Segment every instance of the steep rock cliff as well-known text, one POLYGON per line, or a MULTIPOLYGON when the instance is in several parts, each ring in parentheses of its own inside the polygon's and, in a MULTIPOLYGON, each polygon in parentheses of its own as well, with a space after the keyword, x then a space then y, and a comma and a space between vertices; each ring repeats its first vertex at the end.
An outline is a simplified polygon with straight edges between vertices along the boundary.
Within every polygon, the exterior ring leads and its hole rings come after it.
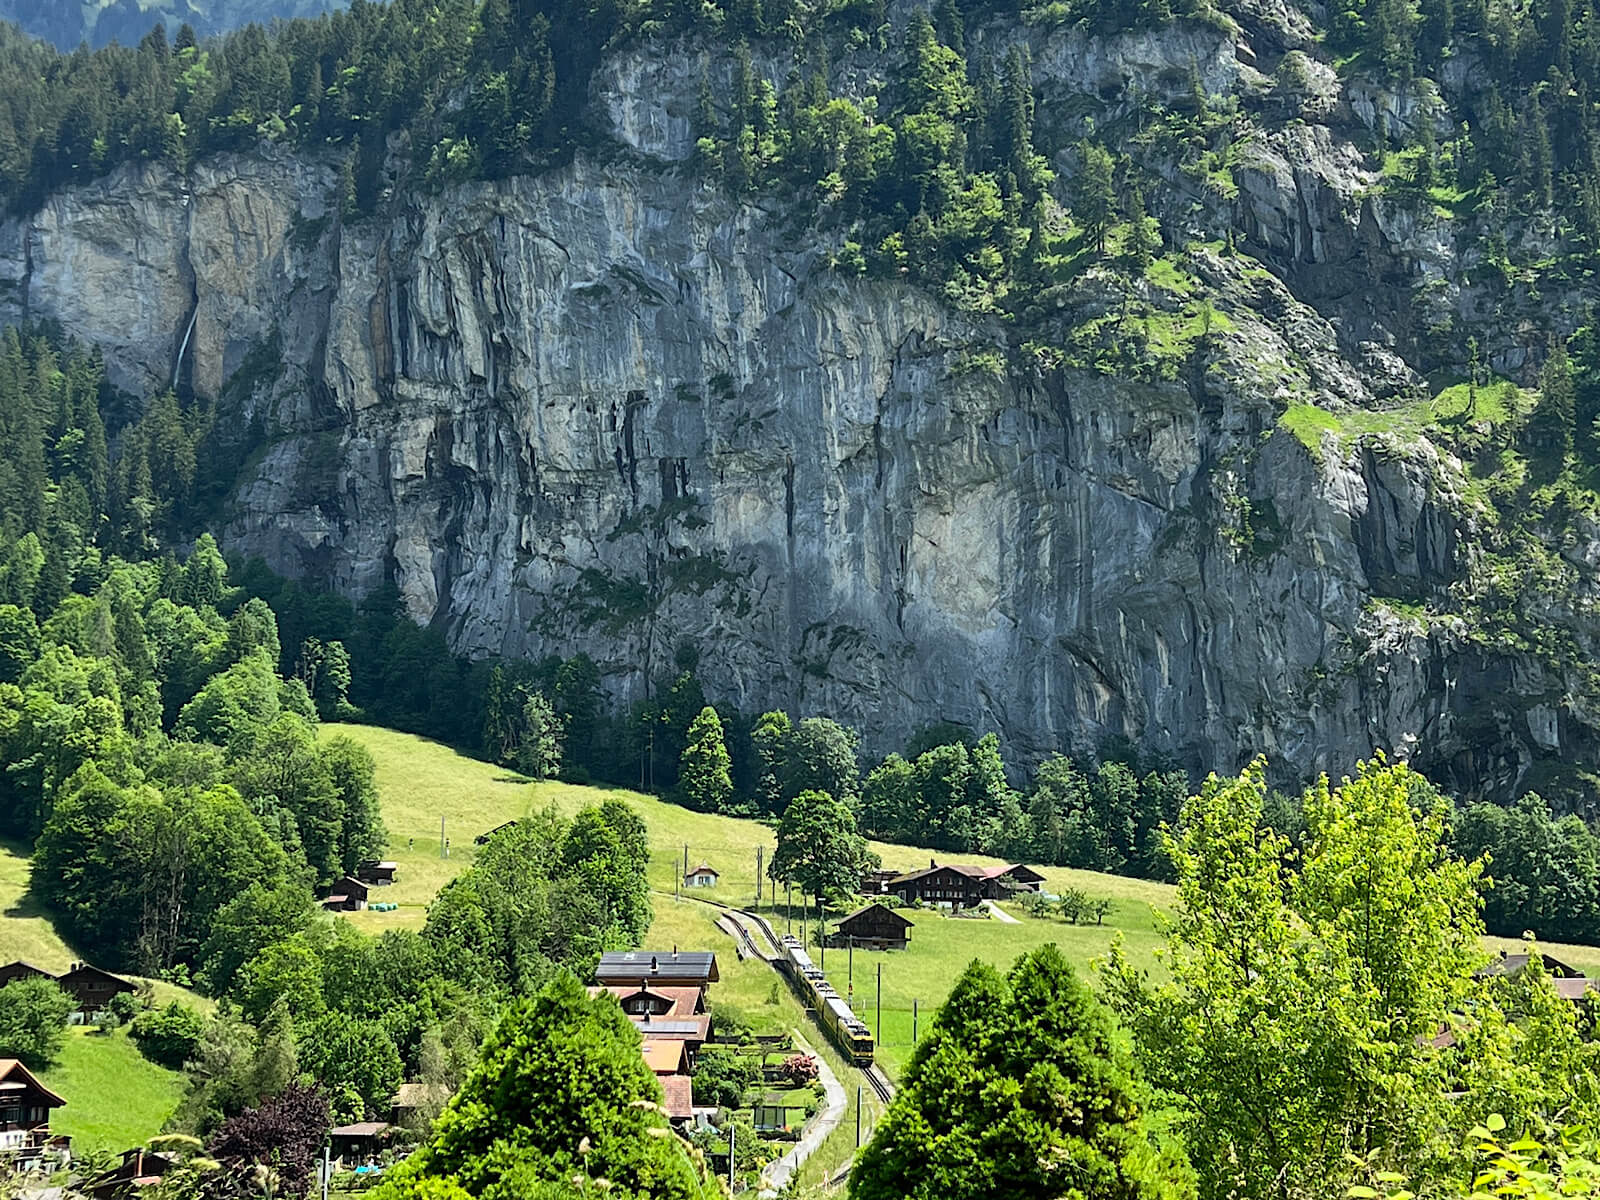
MULTIPOLYGON (((562 170, 431 195, 401 186, 379 218, 340 221, 333 164, 271 151, 201 163, 183 179, 155 168, 127 169, 0 227, 0 318, 50 317, 103 348, 114 380, 141 395, 178 383, 223 402, 224 418, 264 439, 233 492, 224 535, 229 546, 356 595, 393 578, 416 619, 440 623, 463 652, 513 655, 589 651, 619 693, 638 695, 692 643, 708 693, 744 706, 827 712, 860 726, 876 750, 939 718, 1000 730, 1020 759, 1124 735, 1199 768, 1229 769, 1264 751, 1286 776, 1346 768, 1378 747, 1416 755, 1461 791, 1508 795, 1529 781, 1539 760, 1589 761, 1595 736, 1578 673, 1539 655, 1486 646, 1458 621, 1418 619, 1407 604, 1469 583, 1479 521, 1461 465, 1420 438, 1295 431, 1281 419, 1292 404, 1338 413, 1380 408, 1418 381, 1395 347, 1397 318, 1371 286, 1384 273, 1444 280, 1441 304, 1470 306, 1453 242, 1435 220, 1372 195, 1362 157, 1336 123, 1290 123, 1240 153, 1237 194, 1218 207, 1175 175, 1161 216, 1219 317, 1175 379, 1138 381, 1063 367, 908 284, 844 277, 780 195, 740 204, 700 177, 690 119, 701 74, 728 64, 682 44, 616 54, 594 79, 592 113, 608 135, 562 170), (1205 241, 1229 228, 1259 261, 1205 241)), ((1045 108, 1088 93, 1113 106, 1202 84, 1214 94, 1267 86, 1249 61, 1303 43, 1293 11, 1262 11, 1246 47, 1208 25, 1101 40, 1073 32, 1028 32, 1045 108)), ((1588 650, 1597 537, 1567 553, 1586 584, 1565 622, 1588 650)), ((1072 321, 1114 303, 1091 275, 1058 304, 1072 321)), ((1518 346, 1487 341, 1497 363, 1515 369, 1518 346)), ((1348 96, 1327 105, 1358 121, 1348 96)))

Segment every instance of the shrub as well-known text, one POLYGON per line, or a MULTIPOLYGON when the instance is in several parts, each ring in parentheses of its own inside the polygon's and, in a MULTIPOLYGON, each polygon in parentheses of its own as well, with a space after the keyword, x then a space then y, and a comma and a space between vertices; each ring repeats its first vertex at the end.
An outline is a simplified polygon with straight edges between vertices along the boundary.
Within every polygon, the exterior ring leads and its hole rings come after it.
POLYGON ((129 1034, 145 1057, 158 1064, 176 1070, 181 1069, 194 1055, 205 1032, 206 1019, 193 1009, 174 1001, 163 1008, 147 1010, 134 1018, 129 1034))
POLYGON ((746 1091, 757 1083, 760 1077, 760 1070, 755 1059, 718 1046, 707 1046, 701 1052, 692 1077, 693 1095, 695 1104, 714 1105, 729 1108, 739 1108, 746 1091))
POLYGON ((793 1086, 797 1087, 809 1084, 818 1079, 820 1073, 818 1065, 814 1057, 808 1054, 801 1053, 790 1056, 784 1060, 781 1070, 784 1079, 793 1086))
POLYGON ((38 976, 16 980, 0 989, 0 1056, 18 1058, 31 1069, 47 1067, 56 1059, 64 1040, 66 1020, 73 1007, 72 999, 51 979, 38 976))

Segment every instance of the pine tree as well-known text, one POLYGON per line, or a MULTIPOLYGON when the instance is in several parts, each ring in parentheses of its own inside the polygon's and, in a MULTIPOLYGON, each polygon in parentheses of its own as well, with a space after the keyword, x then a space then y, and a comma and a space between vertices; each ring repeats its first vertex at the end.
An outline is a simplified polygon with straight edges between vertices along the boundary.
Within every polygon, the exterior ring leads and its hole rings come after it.
POLYGON ((1142 190, 1135 187, 1131 195, 1128 207, 1130 230, 1125 250, 1132 265, 1142 274, 1152 263, 1156 247, 1145 207, 1145 202, 1142 190))
POLYGON ((1115 210, 1112 157, 1106 149, 1092 142, 1080 142, 1080 169, 1071 182, 1072 216, 1083 227, 1088 238, 1098 252, 1104 252, 1106 236, 1115 210))
POLYGON ((1547 358, 1540 375, 1540 397, 1528 422, 1528 441, 1537 449, 1563 458, 1572 451, 1576 394, 1570 362, 1563 342, 1552 337, 1547 358))
POLYGON ((889 1111, 854 1164, 850 1184, 850 1200, 984 1200, 999 1196, 1119 1197, 1123 1200, 1180 1200, 1194 1195, 1194 1183, 1180 1152, 1157 1145, 1144 1117, 1144 1090, 1114 1022, 1053 944, 1021 957, 1004 978, 988 965, 976 961, 962 974, 913 1057, 889 1111))
POLYGON ((704 707, 689 727, 686 745, 681 758, 679 786, 687 804, 701 812, 722 812, 732 796, 731 760, 725 744, 723 726, 715 709, 709 705, 704 707))

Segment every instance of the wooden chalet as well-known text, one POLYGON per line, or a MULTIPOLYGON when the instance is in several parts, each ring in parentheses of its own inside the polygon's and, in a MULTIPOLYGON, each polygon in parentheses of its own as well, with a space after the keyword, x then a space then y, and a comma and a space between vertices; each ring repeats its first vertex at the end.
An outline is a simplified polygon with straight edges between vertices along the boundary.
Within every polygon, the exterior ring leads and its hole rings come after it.
POLYGON ((693 888, 708 888, 717 886, 720 876, 719 872, 713 867, 705 863, 701 863, 685 874, 684 879, 685 886, 693 888))
POLYGON ((321 906, 328 911, 360 911, 367 907, 369 891, 369 885, 347 875, 331 884, 330 893, 320 901, 321 906))
POLYGON ((0 967, 0 988, 22 979, 42 977, 54 980, 59 980, 56 975, 22 960, 17 960, 0 967))
POLYGON ((73 997, 77 1011, 89 1020, 109 1006, 113 996, 136 991, 135 985, 127 980, 88 964, 80 962, 72 965, 71 969, 57 979, 58 984, 73 997))
POLYGON ((885 904, 869 903, 840 921, 829 942, 835 946, 849 946, 869 950, 906 950, 913 922, 885 904))
POLYGON ((897 895, 905 902, 930 903, 944 908, 959 909, 975 906, 986 900, 1002 899, 1018 891, 1039 891, 1044 876, 1022 864, 985 867, 956 864, 938 864, 931 860, 929 868, 896 876, 885 885, 886 893, 897 895))
POLYGON ((860 889, 860 893, 866 895, 879 895, 886 894, 888 885, 902 873, 893 869, 883 869, 879 868, 864 872, 860 889))
POLYGON ((715 954, 708 951, 679 951, 675 949, 670 952, 645 950, 603 953, 594 973, 594 983, 604 986, 630 985, 640 987, 674 986, 703 988, 719 980, 715 954))
POLYGON ((0 1160, 17 1169, 40 1165, 47 1156, 66 1156, 71 1138, 51 1135, 49 1125, 52 1110, 65 1106, 66 1101, 41 1083, 17 1058, 0 1058, 0 1160))
POLYGON ((355 876, 357 880, 370 886, 387 886, 395 882, 398 863, 391 861, 368 860, 359 862, 355 876))

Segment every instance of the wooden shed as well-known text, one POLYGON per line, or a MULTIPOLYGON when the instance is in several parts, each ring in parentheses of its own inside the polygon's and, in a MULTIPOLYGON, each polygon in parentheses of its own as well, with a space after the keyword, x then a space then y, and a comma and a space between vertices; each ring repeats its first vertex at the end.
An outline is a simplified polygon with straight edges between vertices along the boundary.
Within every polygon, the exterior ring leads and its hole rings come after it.
POLYGON ((840 921, 829 943, 835 946, 850 946, 870 950, 907 950, 911 929, 914 923, 893 909, 883 904, 869 903, 840 921))

